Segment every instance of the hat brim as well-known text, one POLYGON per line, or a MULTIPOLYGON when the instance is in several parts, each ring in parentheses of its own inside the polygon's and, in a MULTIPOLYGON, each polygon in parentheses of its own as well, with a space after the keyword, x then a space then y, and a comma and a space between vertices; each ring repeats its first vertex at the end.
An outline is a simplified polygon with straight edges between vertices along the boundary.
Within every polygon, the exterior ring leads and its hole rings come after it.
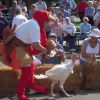
POLYGON ((95 37, 99 38, 100 36, 98 35, 93 34, 89 34, 89 37, 95 37))

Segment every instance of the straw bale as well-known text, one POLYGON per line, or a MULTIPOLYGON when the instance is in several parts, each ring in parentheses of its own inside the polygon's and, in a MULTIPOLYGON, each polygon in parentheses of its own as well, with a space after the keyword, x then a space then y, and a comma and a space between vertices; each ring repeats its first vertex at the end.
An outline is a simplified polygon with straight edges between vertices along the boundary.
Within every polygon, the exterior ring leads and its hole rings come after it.
POLYGON ((0 67, 0 97, 11 96, 15 95, 17 82, 18 80, 18 72, 11 69, 13 68, 9 67, 0 67))
POLYGON ((42 74, 43 73, 44 75, 45 71, 46 71, 52 68, 53 66, 54 68, 54 64, 45 64, 35 67, 35 74, 42 74))
POLYGON ((83 67, 84 73, 96 72, 100 73, 100 62, 89 62, 84 64, 80 67, 83 67))
POLYGON ((99 90, 100 90, 100 62, 90 62, 86 63, 82 65, 83 69, 83 78, 84 88, 86 89, 99 90))

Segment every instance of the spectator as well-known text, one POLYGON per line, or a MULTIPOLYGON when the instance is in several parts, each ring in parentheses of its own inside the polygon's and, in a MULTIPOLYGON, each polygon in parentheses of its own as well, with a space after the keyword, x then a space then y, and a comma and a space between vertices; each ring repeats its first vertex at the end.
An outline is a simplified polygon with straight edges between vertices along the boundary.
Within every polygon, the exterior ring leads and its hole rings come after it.
POLYGON ((17 6, 20 8, 26 7, 26 5, 25 1, 19 0, 17 0, 17 6))
POLYGON ((89 21, 88 17, 84 17, 83 19, 83 23, 80 24, 80 39, 82 39, 82 40, 88 37, 89 32, 90 34, 91 28, 91 24, 88 23, 89 21))
POLYGON ((11 6, 9 10, 9 14, 11 18, 12 20, 14 16, 17 8, 18 6, 17 5, 17 1, 15 0, 12 2, 12 8, 11 6))
POLYGON ((80 1, 77 5, 77 9, 79 17, 80 17, 81 21, 83 21, 85 10, 87 6, 88 8, 88 4, 86 0, 80 0, 80 1))
POLYGON ((90 62, 89 61, 91 62, 96 61, 96 55, 100 55, 100 39, 99 41, 100 34, 100 30, 96 28, 94 28, 89 35, 89 38, 88 38, 84 40, 82 45, 81 48, 80 62, 80 64, 82 64, 86 62, 90 62))
POLYGON ((65 7, 61 6, 60 9, 61 13, 65 14, 64 15, 64 19, 66 17, 71 17, 71 9, 67 9, 67 10, 63 8, 65 7))
POLYGON ((27 10, 27 7, 23 7, 22 9, 22 13, 26 18, 30 18, 28 16, 27 10))
POLYGON ((17 8, 16 13, 16 14, 13 19, 12 24, 12 29, 15 33, 15 31, 19 25, 20 25, 28 20, 23 14, 22 16, 22 9, 21 8, 17 8))
POLYGON ((58 15, 59 23, 60 23, 63 30, 64 31, 66 27, 66 22, 64 16, 64 14, 63 13, 59 13, 58 15))
POLYGON ((45 59, 44 62, 45 63, 50 63, 57 64, 63 62, 65 62, 65 53, 63 48, 62 45, 57 42, 57 37, 55 33, 50 33, 49 38, 48 36, 48 41, 51 40, 52 40, 56 43, 56 47, 53 51, 52 49, 51 52, 50 56, 45 59))
POLYGON ((6 8, 5 4, 4 6, 0 0, 0 10, 4 10, 6 8))
POLYGON ((2 17, 2 13, 0 10, 0 55, 2 58, 0 60, 2 60, 3 63, 8 64, 9 63, 7 53, 6 54, 7 50, 6 52, 7 48, 6 50, 1 49, 5 47, 5 42, 9 35, 10 35, 11 31, 9 27, 8 21, 3 15, 2 17))
POLYGON ((95 14, 95 8, 93 6, 93 2, 92 1, 88 1, 88 6, 90 6, 86 8, 85 11, 85 17, 86 15, 89 19, 89 23, 93 26, 94 25, 93 21, 93 17, 95 14))
POLYGON ((52 7, 50 7, 46 10, 54 17, 57 17, 52 7))
POLYGON ((63 45, 63 30, 61 24, 60 25, 59 20, 60 19, 56 18, 57 21, 54 23, 53 24, 51 28, 51 33, 55 33, 57 37, 57 41, 62 45, 63 45))
POLYGON ((99 0, 93 0, 93 6, 97 12, 97 9, 100 3, 99 0))
POLYGON ((64 40, 69 43, 70 50, 72 51, 76 50, 76 45, 75 47, 76 39, 75 35, 76 29, 75 25, 71 22, 71 21, 69 17, 67 17, 65 18, 66 22, 66 28, 64 34, 64 40))
POLYGON ((98 10, 95 15, 93 19, 94 21, 94 25, 97 27, 100 22, 100 6, 96 9, 98 10))
POLYGON ((9 26, 8 21, 3 15, 2 17, 2 12, 0 10, 0 40, 4 41, 4 43, 10 33, 11 32, 9 26))
POLYGON ((76 4, 74 0, 69 0, 71 8, 71 10, 77 9, 76 8, 76 4))
POLYGON ((68 0, 64 0, 60 3, 60 7, 62 7, 63 5, 64 9, 68 10, 66 9, 71 9, 71 6, 69 1, 68 0))
POLYGON ((36 4, 32 4, 31 7, 31 9, 29 9, 29 15, 28 13, 29 19, 31 19, 33 14, 37 9, 37 8, 36 4))
POLYGON ((36 2, 37 9, 42 10, 46 10, 47 8, 47 7, 46 3, 41 0, 38 0, 38 2, 36 2))

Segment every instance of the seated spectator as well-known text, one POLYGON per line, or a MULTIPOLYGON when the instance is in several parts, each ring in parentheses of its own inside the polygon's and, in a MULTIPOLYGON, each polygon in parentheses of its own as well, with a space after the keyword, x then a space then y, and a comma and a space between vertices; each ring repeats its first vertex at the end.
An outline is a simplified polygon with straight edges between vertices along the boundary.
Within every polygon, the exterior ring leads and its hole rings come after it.
POLYGON ((94 21, 94 25, 97 26, 98 26, 98 25, 100 22, 100 5, 97 9, 97 11, 93 19, 94 21))
POLYGON ((31 19, 33 14, 37 9, 37 8, 36 4, 31 4, 31 8, 30 8, 28 13, 29 19, 31 19))
POLYGON ((47 8, 46 2, 41 1, 43 0, 38 0, 38 2, 36 2, 37 9, 42 10, 46 10, 47 8))
POLYGON ((8 37, 11 33, 10 27, 9 26, 8 21, 3 15, 2 17, 2 13, 0 10, 0 62, 1 60, 4 64, 8 64, 9 63, 8 59, 9 61, 9 58, 7 54, 7 48, 6 50, 2 49, 3 48, 5 47, 5 42, 8 37))
POLYGON ((0 42, 3 41, 1 42, 5 42, 5 41, 8 37, 8 36, 11 32, 9 27, 8 20, 3 16, 1 10, 0 13, 0 42))
POLYGON ((92 1, 88 1, 88 6, 90 6, 86 8, 85 11, 85 17, 86 15, 89 19, 89 23, 93 26, 94 24, 93 19, 95 12, 95 8, 93 6, 93 2, 92 1))
POLYGON ((64 9, 64 6, 61 6, 60 9, 61 13, 65 14, 64 15, 64 19, 66 17, 71 17, 71 9, 64 9))
POLYGON ((82 45, 81 48, 80 60, 80 64, 82 64, 86 62, 90 62, 89 61, 91 62, 96 61, 96 55, 100 55, 100 39, 99 41, 100 34, 100 30, 96 28, 94 28, 89 35, 89 38, 88 38, 84 40, 82 45))
POLYGON ((56 18, 57 21, 54 23, 53 24, 51 28, 51 33, 55 33, 57 37, 57 41, 62 45, 63 45, 63 38, 64 34, 63 36, 63 30, 61 24, 60 22, 59 24, 59 20, 60 19, 56 18))
POLYGON ((64 40, 69 43, 69 46, 71 51, 76 50, 76 45, 75 47, 76 39, 75 33, 76 31, 76 27, 75 26, 71 21, 69 17, 67 17, 65 18, 66 22, 66 27, 64 33, 64 40))
POLYGON ((18 6, 17 5, 17 1, 15 0, 12 2, 12 8, 11 6, 9 10, 9 14, 12 20, 12 18, 13 18, 16 12, 16 10, 18 6))
POLYGON ((88 37, 88 35, 91 30, 91 24, 88 23, 89 20, 88 17, 84 17, 83 19, 83 23, 80 24, 80 39, 82 39, 82 40, 88 37))
POLYGON ((26 2, 22 0, 17 0, 17 6, 20 8, 26 7, 26 2))
POLYGON ((53 17, 57 17, 55 13, 53 8, 51 7, 50 6, 47 10, 53 17))
POLYGON ((78 4, 77 3, 77 8, 78 14, 80 18, 81 22, 82 20, 83 22, 84 14, 86 7, 88 7, 88 5, 87 0, 80 0, 78 4))
POLYGON ((42 53, 39 54, 35 56, 35 57, 39 59, 40 61, 37 62, 36 64, 40 64, 40 62, 41 60, 43 63, 51 63, 49 64, 53 63, 51 64, 57 64, 63 62, 65 62, 65 53, 63 48, 57 41, 57 37, 55 33, 50 33, 49 38, 48 36, 48 41, 52 42, 51 43, 51 45, 55 45, 55 48, 51 49, 52 50, 48 53, 50 54, 45 55, 42 53))
POLYGON ((56 44, 56 48, 53 50, 51 50, 50 56, 46 58, 44 62, 47 63, 52 63, 57 64, 58 63, 65 62, 65 53, 63 48, 62 45, 57 42, 57 37, 55 33, 51 33, 48 38, 48 42, 49 40, 53 40, 56 44))
POLYGON ((0 0, 0 10, 4 10, 6 8, 5 4, 4 6, 0 0))
POLYGON ((64 9, 71 9, 71 6, 69 1, 68 0, 64 0, 60 3, 60 7, 62 7, 63 5, 64 9))
POLYGON ((26 6, 22 8, 22 14, 27 18, 29 18, 28 15, 27 11, 27 7, 26 6))
POLYGON ((59 23, 60 23, 63 30, 63 31, 67 29, 65 29, 66 27, 66 22, 64 16, 64 14, 63 13, 59 13, 58 15, 59 23))
POLYGON ((76 8, 76 4, 74 0, 69 0, 70 2, 71 10, 74 10, 76 8))

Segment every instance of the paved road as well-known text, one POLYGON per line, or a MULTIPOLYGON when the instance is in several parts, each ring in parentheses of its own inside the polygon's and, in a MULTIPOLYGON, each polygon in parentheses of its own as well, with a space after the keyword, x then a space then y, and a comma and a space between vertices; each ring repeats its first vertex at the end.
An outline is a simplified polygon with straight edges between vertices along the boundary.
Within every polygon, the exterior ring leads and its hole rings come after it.
MULTIPOLYGON (((100 100, 100 92, 96 92, 90 91, 92 92, 83 91, 78 92, 77 93, 77 94, 71 96, 73 97, 66 97, 62 96, 55 98, 55 99, 51 97, 48 95, 37 94, 35 95, 30 96, 30 100, 35 100, 33 99, 40 100, 100 100)), ((11 100, 13 99, 7 98, 0 98, 0 100, 11 100)))

